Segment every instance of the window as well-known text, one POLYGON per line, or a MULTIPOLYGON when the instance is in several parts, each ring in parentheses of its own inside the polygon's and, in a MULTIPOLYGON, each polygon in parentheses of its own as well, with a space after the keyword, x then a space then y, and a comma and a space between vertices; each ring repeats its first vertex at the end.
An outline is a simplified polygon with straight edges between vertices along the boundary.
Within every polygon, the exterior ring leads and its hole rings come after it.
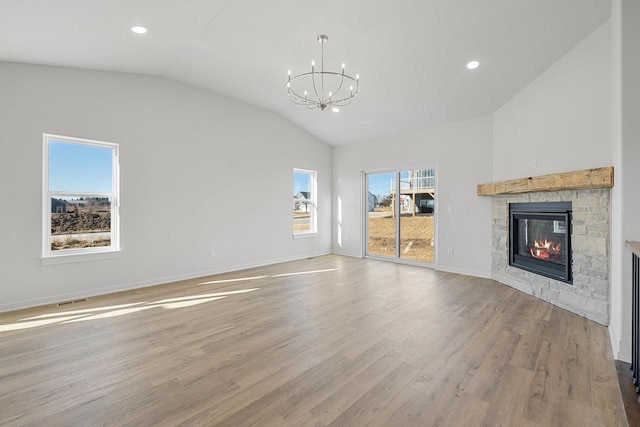
POLYGON ((44 134, 43 139, 44 144, 43 179, 43 258, 65 255, 111 252, 119 250, 118 214, 119 200, 119 169, 117 144, 44 134))
POLYGON ((317 180, 315 171, 299 169, 294 169, 293 174, 293 232, 294 236, 308 235, 317 233, 317 199, 316 195, 317 191, 317 180))

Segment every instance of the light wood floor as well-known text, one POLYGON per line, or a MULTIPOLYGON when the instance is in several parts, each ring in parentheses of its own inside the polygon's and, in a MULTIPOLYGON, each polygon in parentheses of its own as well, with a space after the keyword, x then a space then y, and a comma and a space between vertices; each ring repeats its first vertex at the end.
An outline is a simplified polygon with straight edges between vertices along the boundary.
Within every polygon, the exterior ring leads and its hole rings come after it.
POLYGON ((100 297, 61 307, 46 307, 0 315, 0 426, 102 425, 342 426, 351 425, 414 426, 625 426, 626 422, 606 328, 492 281, 373 260, 328 256, 100 297))

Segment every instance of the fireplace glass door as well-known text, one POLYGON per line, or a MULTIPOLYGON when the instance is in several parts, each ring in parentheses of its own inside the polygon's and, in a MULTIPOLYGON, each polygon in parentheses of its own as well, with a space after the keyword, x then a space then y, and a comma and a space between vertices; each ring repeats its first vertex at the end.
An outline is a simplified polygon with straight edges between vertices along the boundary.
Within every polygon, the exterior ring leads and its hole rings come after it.
POLYGON ((541 215, 534 217, 530 215, 522 218, 518 218, 519 214, 516 218, 518 222, 518 243, 517 254, 523 256, 546 261, 562 265, 566 264, 567 257, 564 243, 566 236, 566 221, 560 217, 554 220, 555 216, 547 217, 541 215))
POLYGON ((571 229, 570 221, 571 217, 571 202, 551 202, 549 203, 528 203, 510 204, 510 240, 509 244, 510 260, 509 265, 568 283, 572 283, 571 264, 571 241, 570 237, 571 229))

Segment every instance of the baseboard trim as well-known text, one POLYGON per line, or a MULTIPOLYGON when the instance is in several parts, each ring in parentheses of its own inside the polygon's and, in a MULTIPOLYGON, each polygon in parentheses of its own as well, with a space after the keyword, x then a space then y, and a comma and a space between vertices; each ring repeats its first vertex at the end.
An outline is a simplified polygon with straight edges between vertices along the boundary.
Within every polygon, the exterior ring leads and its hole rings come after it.
POLYGON ((202 271, 178 275, 172 275, 119 285, 94 289, 89 292, 76 292, 54 295, 36 299, 26 300, 5 304, 0 304, 0 313, 13 311, 60 303, 67 301, 94 297, 119 292, 166 284, 186 280, 249 269, 259 267, 332 254, 331 251, 321 251, 296 256, 277 258, 249 263, 202 271))
POLYGON ((608 325, 609 339, 610 337, 611 346, 614 358, 614 359, 624 361, 622 362, 630 363, 630 360, 624 360, 627 358, 623 356, 625 355, 621 355, 621 344, 618 339, 617 334, 612 322, 608 325))
POLYGON ((360 253, 355 252, 338 250, 338 251, 335 250, 331 252, 336 255, 338 255, 351 257, 358 258, 363 258, 363 255, 360 253))
POLYGON ((482 278, 491 279, 491 272, 483 272, 472 270, 463 269, 455 267, 443 266, 438 266, 438 265, 434 267, 438 271, 446 272, 464 275, 482 278))

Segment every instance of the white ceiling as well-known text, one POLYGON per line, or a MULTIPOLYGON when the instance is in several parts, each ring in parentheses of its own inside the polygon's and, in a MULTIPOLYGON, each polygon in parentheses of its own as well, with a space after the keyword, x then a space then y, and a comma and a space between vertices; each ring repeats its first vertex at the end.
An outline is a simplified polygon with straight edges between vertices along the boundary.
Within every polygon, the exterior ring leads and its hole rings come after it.
POLYGON ((338 145, 463 119, 494 111, 610 17, 611 0, 201 0, 0 0, 0 60, 150 74, 170 78, 277 112, 327 143, 338 145), (309 109, 291 104, 284 91, 288 68, 297 74, 308 70, 311 58, 319 61, 318 33, 330 35, 325 50, 325 67, 338 69, 346 61, 348 72, 361 74, 361 94, 339 113, 309 109), (144 24, 150 31, 142 36, 133 34, 129 27, 144 24), (476 71, 466 70, 465 63, 474 58, 482 63, 476 71))

